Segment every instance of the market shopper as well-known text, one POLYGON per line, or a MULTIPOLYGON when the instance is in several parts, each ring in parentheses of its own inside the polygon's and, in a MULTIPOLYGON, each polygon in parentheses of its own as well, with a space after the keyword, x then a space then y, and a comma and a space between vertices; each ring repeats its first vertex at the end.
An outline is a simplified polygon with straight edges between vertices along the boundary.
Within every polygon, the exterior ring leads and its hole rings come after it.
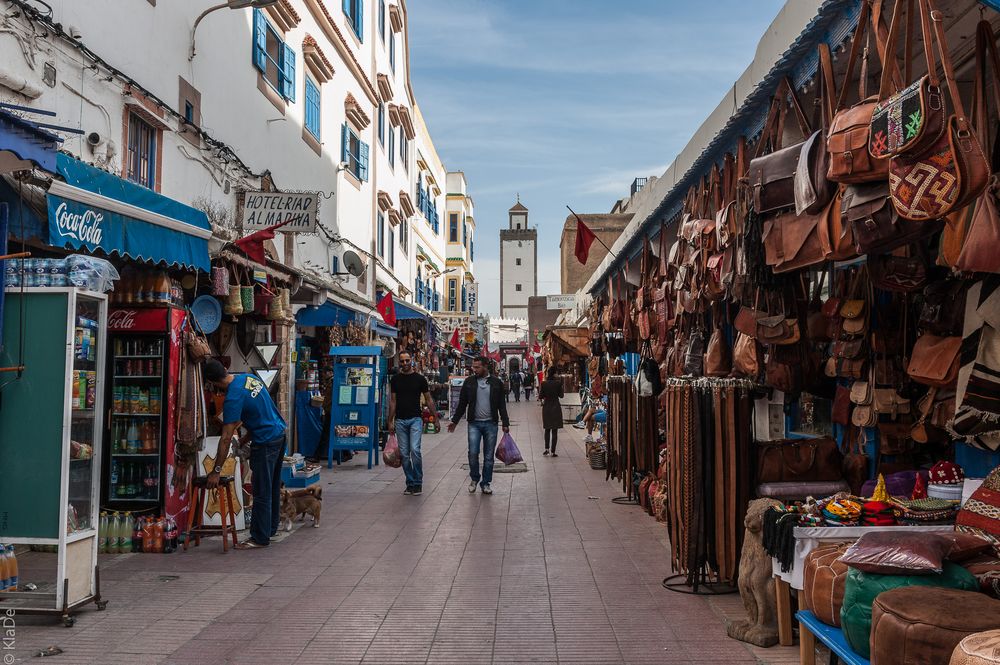
POLYGON ((522 385, 524 392, 525 400, 530 401, 532 391, 534 387, 534 373, 529 369, 524 374, 522 385))
POLYGON ((488 361, 485 357, 478 357, 473 362, 473 376, 466 379, 462 387, 458 404, 448 428, 448 432, 453 432, 464 413, 468 419, 468 454, 470 470, 470 478, 469 493, 475 493, 478 484, 483 494, 492 494, 491 484, 498 433, 498 425, 502 425, 503 433, 509 432, 509 420, 503 393, 504 388, 499 379, 489 374, 488 361), (479 458, 481 448, 483 455, 482 471, 481 474, 479 458))
POLYGON ((511 374, 510 379, 511 390, 515 398, 515 402, 519 402, 522 382, 522 375, 519 369, 514 369, 511 374))
POLYGON ((555 369, 551 367, 548 371, 548 378, 541 385, 539 389, 539 398, 543 403, 542 417, 545 441, 545 449, 542 455, 547 456, 551 453, 552 457, 557 457, 556 449, 558 432, 563 426, 562 409, 560 399, 565 395, 562 381, 556 378, 555 369))
POLYGON ((205 362, 204 378, 225 394, 222 417, 223 425, 215 459, 216 465, 205 481, 209 490, 218 486, 223 464, 229 454, 231 440, 241 423, 248 430, 251 441, 249 462, 252 474, 252 518, 249 539, 236 545, 236 549, 252 549, 267 546, 277 531, 280 517, 281 468, 286 444, 286 426, 263 382, 257 377, 248 373, 230 374, 219 360, 209 359, 205 362))
POLYGON ((404 351, 399 356, 400 371, 391 378, 388 423, 389 431, 395 431, 401 456, 406 485, 405 495, 418 495, 422 493, 422 463, 421 440, 423 429, 421 402, 421 396, 430 409, 432 422, 435 417, 435 409, 434 402, 430 394, 428 381, 424 376, 414 370, 411 353, 404 351))

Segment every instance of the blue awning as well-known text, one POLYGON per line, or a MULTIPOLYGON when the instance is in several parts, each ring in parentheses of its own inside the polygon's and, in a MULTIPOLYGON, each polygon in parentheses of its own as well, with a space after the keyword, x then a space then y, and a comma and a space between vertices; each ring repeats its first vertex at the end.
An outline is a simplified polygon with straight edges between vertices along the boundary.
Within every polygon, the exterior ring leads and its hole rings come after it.
POLYGON ((428 315, 402 302, 396 301, 392 304, 394 304, 396 316, 397 320, 406 320, 421 319, 425 320, 429 318, 428 315))
POLYGON ((343 326, 356 321, 357 312, 337 304, 330 300, 319 306, 309 306, 298 311, 296 315, 297 324, 301 326, 311 326, 322 327, 343 326))
POLYGON ((207 240, 212 237, 211 226, 205 213, 146 188, 81 162, 61 152, 57 157, 57 169, 64 181, 54 180, 48 193, 49 243, 55 246, 116 254, 138 260, 192 268, 207 272, 210 268, 207 240))
POLYGON ((355 357, 378 356, 382 355, 382 348, 378 346, 335 346, 330 349, 328 355, 340 357, 355 357))
POLYGON ((380 336, 394 338, 398 337, 398 328, 389 325, 375 317, 371 317, 370 329, 380 336))
POLYGON ((0 109, 0 152, 10 153, 14 159, 9 159, 5 156, 0 156, 0 161, 3 165, 2 171, 24 170, 36 167, 52 173, 56 172, 56 157, 59 146, 63 139, 57 135, 40 127, 35 123, 14 114, 6 110, 0 109))

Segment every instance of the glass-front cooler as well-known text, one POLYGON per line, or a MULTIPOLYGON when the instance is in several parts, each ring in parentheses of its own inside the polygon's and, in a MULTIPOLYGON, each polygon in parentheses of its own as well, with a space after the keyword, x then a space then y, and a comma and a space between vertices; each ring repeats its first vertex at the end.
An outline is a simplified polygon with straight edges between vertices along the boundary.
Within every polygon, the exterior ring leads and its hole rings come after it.
POLYGON ((99 444, 100 423, 99 382, 99 350, 104 344, 101 317, 102 302, 82 296, 77 296, 75 309, 72 366, 69 389, 70 397, 70 431, 67 520, 67 534, 95 528, 93 517, 96 512, 93 502, 95 497, 94 486, 98 471, 95 467, 95 449, 99 444))

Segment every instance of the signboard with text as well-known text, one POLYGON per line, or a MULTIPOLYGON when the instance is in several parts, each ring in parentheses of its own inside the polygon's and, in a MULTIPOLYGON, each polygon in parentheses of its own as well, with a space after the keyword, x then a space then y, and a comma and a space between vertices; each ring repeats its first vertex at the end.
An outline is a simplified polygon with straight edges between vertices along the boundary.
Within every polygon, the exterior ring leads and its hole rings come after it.
POLYGON ((478 313, 478 283, 471 282, 466 284, 466 291, 467 307, 471 316, 476 316, 478 313))
POLYGON ((576 296, 573 294, 561 294, 557 295, 546 295, 546 309, 551 310, 567 310, 575 307, 576 301, 576 296))
POLYGON ((256 231, 289 221, 287 225, 278 230, 287 233, 315 233, 317 228, 319 194, 315 192, 296 192, 292 193, 276 192, 245 192, 242 207, 242 223, 244 231, 256 231))

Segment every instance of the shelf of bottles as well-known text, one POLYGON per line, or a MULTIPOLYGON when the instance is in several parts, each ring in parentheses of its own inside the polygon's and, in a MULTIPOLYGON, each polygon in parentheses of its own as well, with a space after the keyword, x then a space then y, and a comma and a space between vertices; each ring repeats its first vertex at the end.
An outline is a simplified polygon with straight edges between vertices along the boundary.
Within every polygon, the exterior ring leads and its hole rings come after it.
POLYGON ((161 474, 161 425, 163 386, 163 364, 164 338, 155 336, 125 336, 115 339, 112 386, 111 441, 110 449, 111 464, 109 500, 159 503, 159 485, 161 474))
POLYGON ((101 331, 99 323, 100 313, 100 302, 82 297, 78 299, 75 322, 71 398, 71 422, 69 462, 67 533, 75 533, 95 528, 91 521, 94 480, 96 470, 94 466, 94 448, 97 438, 95 417, 98 385, 97 362, 101 331))

